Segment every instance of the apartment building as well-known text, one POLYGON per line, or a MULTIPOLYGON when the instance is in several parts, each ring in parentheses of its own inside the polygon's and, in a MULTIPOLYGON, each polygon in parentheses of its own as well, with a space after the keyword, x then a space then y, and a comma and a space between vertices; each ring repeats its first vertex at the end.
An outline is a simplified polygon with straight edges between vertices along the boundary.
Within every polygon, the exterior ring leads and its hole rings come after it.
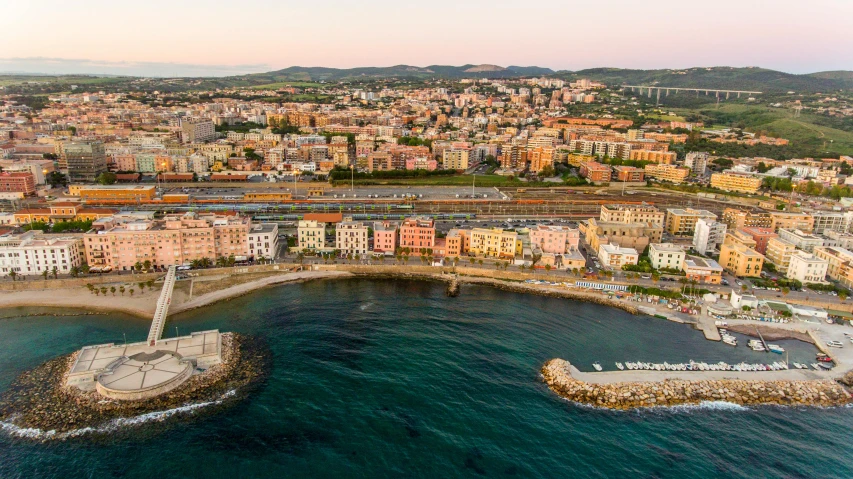
POLYGON ((448 233, 445 239, 445 256, 449 258, 454 257, 460 257, 469 253, 470 248, 471 230, 455 229, 451 229, 448 233))
POLYGON ((853 234, 847 233, 842 233, 835 231, 829 231, 824 232, 826 238, 825 245, 830 246, 837 246, 848 250, 853 249, 853 234))
POLYGON ((645 171, 642 169, 630 166, 616 166, 612 168, 616 174, 617 181, 624 182, 643 182, 645 177, 645 171))
POLYGON ((820 258, 813 254, 802 251, 796 251, 791 255, 789 268, 787 268, 786 277, 793 280, 797 280, 803 283, 824 283, 829 264, 827 260, 820 258))
POLYGON ((615 244, 623 247, 634 248, 639 251, 643 251, 650 243, 661 242, 663 228, 660 224, 639 222, 633 223, 620 223, 599 221, 592 218, 582 225, 586 243, 590 246, 592 251, 597 251, 602 244, 615 244))
POLYGON ((688 152, 685 157, 684 166, 690 169, 692 173, 697 176, 704 176, 706 171, 709 160, 709 156, 707 152, 688 152))
POLYGON ((55 267, 58 274, 68 274, 73 267, 79 266, 84 262, 85 256, 82 239, 77 235, 44 235, 37 231, 29 231, 21 234, 8 234, 0 236, 0 274, 7 275, 13 271, 19 275, 38 275, 46 271, 52 273, 55 267))
POLYGON ((724 191, 737 192, 749 194, 753 194, 757 193, 762 183, 762 178, 745 173, 731 172, 726 172, 722 173, 716 173, 712 174, 711 179, 710 186, 724 191))
POLYGON ((754 240, 755 244, 754 248, 761 254, 766 254, 767 246, 770 239, 778 236, 771 228, 750 227, 747 227, 739 229, 754 240))
POLYGON ((796 248, 806 252, 812 253, 816 247, 823 246, 824 244, 824 239, 818 236, 803 232, 803 231, 796 229, 791 230, 783 228, 779 230, 778 234, 780 238, 794 244, 796 248))
POLYGON ((831 279, 838 281, 848 288, 853 288, 853 252, 844 248, 823 246, 815 248, 814 255, 818 258, 827 261, 827 276, 831 279))
POLYGON ((770 212, 771 220, 771 227, 777 234, 780 229, 799 230, 806 232, 812 232, 814 228, 814 219, 810 214, 804 213, 776 212, 770 212))
POLYGON ((599 218, 602 222, 625 223, 653 223, 663 226, 665 221, 665 213, 660 211, 656 207, 649 205, 613 204, 609 205, 602 205, 599 218))
POLYGON ((669 269, 680 270, 686 255, 684 249, 679 245, 668 243, 653 243, 649 245, 649 257, 653 268, 658 270, 663 269, 669 269))
POLYGON ((603 267, 619 270, 626 265, 634 265, 638 263, 639 254, 635 248, 626 248, 613 244, 601 244, 598 250, 598 257, 600 262, 603 267))
POLYGON ((719 262, 724 269, 739 277, 748 277, 759 276, 763 266, 764 256, 748 245, 754 245, 754 241, 750 238, 737 232, 733 233, 728 233, 724 242, 721 247, 721 251, 719 262))
POLYGON ((549 225, 538 224, 531 228, 529 235, 531 244, 537 247, 544 253, 562 254, 577 250, 578 248, 580 235, 578 230, 567 226, 549 225))
POLYGON ((707 218, 700 218, 695 222, 694 231, 692 244, 695 251, 705 255, 715 251, 718 246, 723 243, 727 230, 727 225, 707 218))
POLYGON ((465 149, 448 149, 443 151, 443 168, 453 170, 466 170, 469 166, 469 150, 465 149))
POLYGON ((720 264, 713 260, 708 258, 703 258, 695 256, 687 255, 684 260, 682 266, 682 270, 685 274, 687 280, 694 281, 705 284, 720 284, 722 277, 723 268, 720 264))
POLYGON ((810 213, 814 220, 812 232, 816 234, 824 234, 829 231, 840 232, 848 232, 853 224, 853 211, 841 212, 817 211, 810 213))
POLYGON ((206 258, 212 260, 222 257, 249 257, 248 236, 252 225, 249 217, 207 214, 203 215, 191 212, 180 215, 168 215, 162 220, 142 220, 123 222, 119 219, 101 222, 103 229, 94 229, 83 235, 87 261, 90 266, 120 270, 131 270, 136 263, 150 262, 154 267, 163 268, 172 265, 179 265, 206 258))
POLYGON ((690 171, 689 169, 668 164, 649 164, 644 167, 646 177, 654 178, 660 181, 671 182, 669 183, 679 184, 685 181, 689 175, 690 171))
POLYGON ((482 228, 475 228, 471 230, 470 237, 469 252, 474 255, 502 259, 512 259, 516 256, 516 252, 518 247, 518 234, 513 231, 505 231, 499 228, 486 229, 482 228))
POLYGON ((736 208, 726 208, 721 217, 721 221, 726 224, 729 230, 734 230, 748 227, 767 228, 772 228, 772 218, 769 212, 757 211, 753 212, 736 208))
POLYGON ((374 236, 373 251, 376 253, 380 253, 393 254, 396 250, 398 244, 397 240, 399 225, 396 223, 388 221, 376 221, 373 225, 374 236))
POLYGON ((297 231, 297 248, 300 250, 311 250, 315 251, 325 249, 325 233, 326 223, 313 220, 302 220, 298 222, 297 231))
POLYGON ((640 161, 645 161, 663 164, 674 164, 677 158, 677 153, 668 151, 638 150, 631 149, 629 156, 629 160, 640 161))
POLYGON ((796 245, 784 239, 777 237, 769 239, 766 251, 766 260, 773 264, 780 273, 785 274, 789 268, 791 255, 797 250, 796 245))
POLYGON ((27 196, 35 194, 36 190, 36 184, 34 174, 27 172, 4 172, 0 174, 0 192, 9 192, 20 193, 27 196))
POLYGON ((64 162, 67 165, 68 177, 69 182, 94 182, 99 175, 108 171, 104 147, 103 143, 99 142, 72 142, 66 143, 62 147, 64 162))
POLYGON ((593 183, 602 183, 611 181, 612 171, 609 166, 593 161, 582 163, 579 170, 580 176, 593 183))
POLYGON ((181 130, 181 140, 184 144, 205 142, 214 140, 216 136, 214 124, 211 119, 197 118, 190 119, 182 119, 180 124, 181 130))
POLYGON ((666 230, 669 234, 676 235, 690 235, 694 232, 696 223, 699 219, 703 219, 717 221, 717 215, 709 211, 689 208, 685 209, 675 208, 669 208, 666 214, 666 230))
POLYGON ((360 222, 348 221, 344 221, 336 224, 335 248, 345 254, 358 254, 362 255, 367 253, 369 249, 368 240, 368 227, 360 222))
POLYGON ((434 220, 426 217, 414 217, 404 220, 400 227, 399 242, 401 248, 408 248, 413 253, 417 254, 425 250, 434 248, 435 244, 435 225, 434 220))
POLYGON ((248 234, 248 247, 249 257, 257 259, 263 258, 272 260, 277 258, 279 249, 278 223, 262 223, 260 224, 253 224, 248 234))

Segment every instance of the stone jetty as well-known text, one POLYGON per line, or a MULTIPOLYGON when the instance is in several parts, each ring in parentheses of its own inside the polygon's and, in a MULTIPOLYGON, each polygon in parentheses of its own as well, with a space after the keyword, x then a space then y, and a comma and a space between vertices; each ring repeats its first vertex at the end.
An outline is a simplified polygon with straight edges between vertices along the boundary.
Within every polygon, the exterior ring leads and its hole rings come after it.
POLYGON ((839 406, 851 402, 851 397, 842 385, 832 380, 750 380, 728 379, 666 380, 658 382, 626 382, 595 384, 577 380, 572 376, 570 363, 562 359, 552 359, 543 366, 541 372, 547 385, 561 397, 578 403, 611 409, 623 410, 647 407, 695 404, 707 401, 723 401, 741 405, 761 405, 770 404, 792 406, 839 406))

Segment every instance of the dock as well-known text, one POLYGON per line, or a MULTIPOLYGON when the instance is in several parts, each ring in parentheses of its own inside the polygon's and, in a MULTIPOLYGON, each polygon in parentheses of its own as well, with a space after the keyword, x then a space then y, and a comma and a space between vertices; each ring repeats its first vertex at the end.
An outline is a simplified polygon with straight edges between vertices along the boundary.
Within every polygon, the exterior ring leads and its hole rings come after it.
POLYGON ((172 294, 176 280, 176 266, 169 266, 168 271, 166 275, 160 295, 157 302, 155 311, 149 332, 147 340, 149 346, 155 346, 157 342, 162 336, 169 307, 171 302, 172 294))

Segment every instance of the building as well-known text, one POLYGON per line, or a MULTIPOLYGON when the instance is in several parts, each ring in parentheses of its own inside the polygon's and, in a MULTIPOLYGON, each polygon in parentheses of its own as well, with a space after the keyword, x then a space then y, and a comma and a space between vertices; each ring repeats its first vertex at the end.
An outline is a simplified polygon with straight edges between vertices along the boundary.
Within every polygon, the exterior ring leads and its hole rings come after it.
POLYGON ((21 234, 9 234, 0 236, 0 273, 7 275, 13 271, 18 275, 38 275, 46 271, 52 274, 55 268, 57 274, 68 274, 72 268, 80 266, 84 261, 83 241, 79 236, 69 235, 45 235, 35 231, 29 231, 21 234))
POLYGON ((531 228, 529 234, 531 244, 539 248, 543 253, 564 254, 578 249, 580 235, 578 230, 564 226, 546 225, 538 224, 531 228))
POLYGON ((511 259, 515 258, 518 245, 518 234, 514 231, 505 231, 499 228, 486 229, 484 228, 475 228, 471 230, 470 238, 469 253, 474 255, 502 259, 511 259))
POLYGON ((703 219, 717 221, 717 215, 707 210, 670 208, 666 214, 666 230, 669 234, 676 235, 690 235, 694 233, 696 223, 699 219, 703 219))
POLYGON ((778 235, 779 229, 797 229, 806 232, 812 232, 814 227, 814 219, 810 214, 804 213, 791 213, 774 211, 776 212, 770 212, 771 220, 771 227, 778 235))
POLYGON ((829 231, 840 232, 848 232, 853 224, 853 211, 840 212, 820 211, 811 212, 814 222, 812 232, 816 234, 824 234, 829 231))
POLYGON ((719 245, 723 242, 727 231, 727 227, 724 223, 705 218, 701 218, 696 221, 694 228, 693 241, 693 249, 697 252, 704 255, 714 252, 719 245))
POLYGON ((469 165, 469 150, 465 149, 448 149, 443 151, 443 168, 453 170, 466 170, 469 165))
POLYGON ((663 226, 665 219, 665 213, 660 211, 656 207, 649 205, 615 204, 609 205, 601 205, 599 220, 603 222, 626 223, 654 223, 663 226))
POLYGON ((397 239, 399 227, 397 223, 386 221, 375 221, 373 227, 373 251, 377 253, 394 254, 398 244, 397 239))
POLYGON ((82 201, 95 200, 145 201, 153 200, 156 196, 156 185, 71 185, 69 188, 69 193, 80 197, 82 201))
POLYGON ((796 246, 791 242, 781 238, 776 237, 770 239, 767 244, 766 255, 766 260, 774 265, 778 272, 785 274, 789 267, 791 255, 796 251, 796 246))
POLYGON ((772 228, 772 218, 769 212, 757 211, 753 212, 735 208, 726 208, 722 213, 721 221, 726 224, 729 230, 733 230, 750 227, 767 228, 772 228))
POLYGON ((838 246, 847 250, 853 249, 853 234, 847 233, 842 233, 835 231, 825 231, 826 242, 825 240, 825 245, 830 246, 838 246))
POLYGON ((824 245, 824 239, 818 236, 807 233, 797 229, 791 230, 782 228, 777 232, 780 238, 794 244, 796 248, 809 253, 813 252, 815 248, 824 245))
POLYGON ((685 274, 687 280, 694 281, 706 284, 720 284, 723 270, 722 266, 712 259, 699 257, 695 256, 687 255, 684 260, 682 266, 682 270, 685 274))
POLYGON ((662 226, 656 223, 645 222, 627 223, 621 223, 598 221, 591 217, 585 224, 581 224, 586 242, 592 251, 597 251, 602 244, 613 244, 628 248, 633 248, 642 252, 650 243, 661 242, 663 230, 662 226))
POLYGON ((404 220, 400 227, 399 240, 400 248, 408 248, 411 253, 417 254, 429 249, 433 249, 435 245, 435 224, 433 219, 425 217, 414 217, 404 220))
POLYGON ((362 255, 367 254, 369 249, 368 238, 368 227, 360 222, 348 221, 344 221, 336 224, 335 244, 335 248, 344 254, 353 255, 357 254, 362 255))
POLYGON ((704 176, 706 172, 709 159, 709 156, 707 152, 688 152, 685 157, 684 166, 690 169, 692 173, 697 176, 704 176))
POLYGON ((827 260, 820 258, 813 254, 802 251, 796 251, 790 257, 790 264, 785 276, 790 279, 799 281, 806 284, 811 283, 824 283, 828 268, 829 263, 827 260))
POLYGON ((612 174, 611 169, 609 166, 593 161, 589 161, 581 164, 579 172, 580 176, 593 183, 597 183, 610 182, 612 174))
POLYGON ((275 260, 278 256, 279 245, 278 228, 278 223, 262 223, 260 224, 254 224, 248 234, 248 248, 249 257, 257 259, 263 258, 269 260, 275 260))
POLYGON ((827 261, 827 276, 831 279, 838 281, 848 288, 853 288, 853 251, 837 247, 831 247, 824 246, 815 248, 814 255, 818 258, 827 261))
POLYGON ((674 270, 681 270, 683 262, 685 258, 685 251, 681 246, 670 243, 653 243, 649 245, 649 257, 653 268, 657 270, 665 269, 674 270))
POLYGON ((10 192, 21 193, 24 195, 33 195, 36 191, 36 183, 33 174, 28 172, 16 172, 12 173, 4 172, 0 174, 0 192, 10 192))
POLYGON ((710 186, 724 191, 738 192, 740 193, 753 194, 757 193, 762 183, 763 178, 744 173, 728 172, 716 173, 712 174, 711 179, 710 186))
POLYGON ((315 221, 317 220, 302 220, 298 222, 297 233, 297 248, 300 250, 307 250, 316 251, 325 249, 325 231, 326 223, 315 221))
POLYGON ((73 142, 64 144, 63 149, 64 163, 67 165, 68 177, 69 182, 94 182, 99 175, 108 171, 104 147, 103 143, 99 142, 73 142))
POLYGON ((724 269, 739 277, 756 277, 760 275, 763 266, 764 256, 759 253, 748 245, 755 243, 751 239, 739 234, 737 231, 733 233, 727 233, 726 238, 721 247, 719 262, 724 269))
POLYGON ((645 177, 645 173, 643 169, 638 168, 630 166, 616 166, 612 169, 616 172, 617 180, 621 182, 643 182, 645 177))
POLYGON ((771 228, 746 227, 739 230, 751 237, 755 243, 754 249, 762 254, 766 254, 767 246, 770 239, 778 236, 771 228))
POLYGON ((601 244, 598 250, 598 257, 602 267, 620 270, 626 265, 637 265, 639 256, 636 249, 632 248, 625 248, 612 244, 601 244))
POLYGON ((180 124, 181 128, 181 140, 184 144, 205 142, 214 140, 216 137, 215 128, 212 120, 201 118, 194 118, 190 119, 182 119, 180 124))
POLYGON ((456 257, 460 257, 469 253, 470 247, 470 230, 458 229, 451 229, 448 233, 445 239, 445 256, 449 258, 456 257))
POLYGON ((664 151, 642 150, 634 150, 632 149, 629 154, 629 159, 635 161, 643 161, 664 164, 674 164, 678 156, 676 152, 664 151))
POLYGON ((180 215, 166 215, 163 220, 130 220, 126 222, 118 218, 101 222, 102 229, 93 228, 83 236, 87 262, 91 267, 130 271, 138 263, 149 263, 155 268, 161 269, 173 265, 189 264, 193 261, 205 259, 212 261, 221 258, 249 258, 248 236, 251 226, 251 218, 234 215, 200 214, 190 212, 180 215))
POLYGON ((679 184, 685 181, 689 175, 690 171, 689 169, 668 164, 649 164, 644 167, 646 177, 654 178, 660 181, 664 181, 676 184, 679 184))

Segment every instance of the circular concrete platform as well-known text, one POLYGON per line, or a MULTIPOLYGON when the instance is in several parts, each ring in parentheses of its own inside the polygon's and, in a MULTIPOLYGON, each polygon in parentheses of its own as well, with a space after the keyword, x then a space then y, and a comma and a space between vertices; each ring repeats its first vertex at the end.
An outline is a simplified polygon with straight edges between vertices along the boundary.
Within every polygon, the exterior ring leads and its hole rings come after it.
POLYGON ((184 383, 192 375, 193 365, 179 354, 167 351, 155 351, 151 353, 138 353, 128 357, 119 358, 107 367, 107 371, 99 375, 96 380, 96 390, 102 395, 109 398, 120 400, 139 400, 152 398, 172 390, 184 383))

